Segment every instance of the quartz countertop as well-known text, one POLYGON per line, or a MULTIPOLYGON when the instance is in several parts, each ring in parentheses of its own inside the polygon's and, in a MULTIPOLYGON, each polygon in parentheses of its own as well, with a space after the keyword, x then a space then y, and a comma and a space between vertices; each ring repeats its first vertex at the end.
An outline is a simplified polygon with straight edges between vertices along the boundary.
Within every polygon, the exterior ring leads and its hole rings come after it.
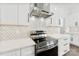
POLYGON ((25 39, 20 39, 12 40, 0 41, 0 53, 6 52, 11 50, 18 49, 24 47, 28 47, 36 44, 34 42, 31 38, 23 38, 25 39))

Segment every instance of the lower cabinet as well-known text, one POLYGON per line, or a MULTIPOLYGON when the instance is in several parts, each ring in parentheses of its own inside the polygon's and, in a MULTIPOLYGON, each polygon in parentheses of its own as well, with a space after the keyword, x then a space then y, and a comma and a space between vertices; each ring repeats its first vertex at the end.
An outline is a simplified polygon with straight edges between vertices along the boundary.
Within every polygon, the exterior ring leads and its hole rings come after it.
POLYGON ((7 51, 9 52, 0 53, 0 56, 34 56, 35 54, 35 50, 34 46, 30 46, 28 47, 20 48, 15 50, 7 51))
POLYGON ((16 49, 18 50, 14 50, 6 52, 0 54, 0 56, 20 56, 20 49, 16 49))
POLYGON ((79 34, 73 34, 72 37, 71 44, 78 46, 79 46, 79 34))
POLYGON ((32 47, 27 47, 21 48, 21 56, 29 56, 32 55, 30 56, 35 55, 35 51, 34 46, 30 46, 32 47))
POLYGON ((59 39, 58 46, 58 55, 61 56, 67 53, 70 49, 70 38, 61 38, 63 39, 59 39))

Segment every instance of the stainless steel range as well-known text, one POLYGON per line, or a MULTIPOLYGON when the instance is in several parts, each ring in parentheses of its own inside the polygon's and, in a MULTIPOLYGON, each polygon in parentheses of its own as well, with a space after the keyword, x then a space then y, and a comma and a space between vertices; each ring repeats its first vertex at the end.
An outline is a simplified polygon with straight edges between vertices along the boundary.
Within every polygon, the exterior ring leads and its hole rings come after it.
POLYGON ((49 56, 51 55, 52 56, 52 55, 58 55, 58 52, 57 51, 58 51, 57 43, 58 43, 56 39, 48 37, 45 31, 31 31, 30 36, 35 42, 36 43, 36 49, 35 50, 36 50, 36 55, 39 55, 40 56, 40 55, 49 56), (50 55, 49 51, 52 52, 50 55), (54 54, 53 52, 55 52, 54 54), (50 49, 53 49, 53 50, 50 49), (50 50, 51 50, 51 51, 50 50), (54 51, 53 50, 54 50, 54 51), (56 51, 56 52, 55 52, 56 51))

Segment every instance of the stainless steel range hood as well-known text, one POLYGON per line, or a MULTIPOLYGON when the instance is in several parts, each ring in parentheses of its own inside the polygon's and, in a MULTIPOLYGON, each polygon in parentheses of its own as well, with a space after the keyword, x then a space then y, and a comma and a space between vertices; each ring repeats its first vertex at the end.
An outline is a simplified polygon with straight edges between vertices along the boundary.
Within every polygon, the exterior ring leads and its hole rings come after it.
POLYGON ((30 14, 32 16, 40 17, 47 18, 53 15, 54 13, 51 12, 44 9, 45 8, 43 3, 35 3, 33 8, 30 14))

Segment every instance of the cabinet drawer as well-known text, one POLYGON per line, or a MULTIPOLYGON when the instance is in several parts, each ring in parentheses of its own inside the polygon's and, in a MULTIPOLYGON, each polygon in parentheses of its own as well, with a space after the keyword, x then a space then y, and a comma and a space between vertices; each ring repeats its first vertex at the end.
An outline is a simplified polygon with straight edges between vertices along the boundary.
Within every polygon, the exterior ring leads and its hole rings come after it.
POLYGON ((58 45, 62 47, 63 46, 70 45, 69 41, 67 42, 68 41, 64 42, 66 41, 62 42, 58 42, 58 45))
POLYGON ((63 42, 66 43, 64 42, 69 42, 69 38, 65 38, 61 41, 63 42))
POLYGON ((61 44, 61 46, 58 47, 64 49, 69 49, 69 45, 71 44, 68 43, 63 43, 65 44, 61 44))
POLYGON ((67 53, 68 51, 68 49, 64 49, 66 50, 63 50, 63 55, 67 53))
POLYGON ((58 55, 61 56, 65 54, 69 51, 69 50, 68 46, 67 48, 65 47, 61 47, 63 48, 58 49, 58 55))
POLYGON ((70 49, 68 45, 65 47, 64 47, 63 51, 63 55, 67 53, 70 49))
POLYGON ((70 38, 61 38, 63 39, 59 39, 60 44, 62 41, 62 43, 69 42, 70 42, 70 38))
POLYGON ((63 46, 65 47, 69 46, 69 43, 64 43, 63 46))
POLYGON ((58 55, 60 55, 60 56, 65 54, 66 53, 70 50, 70 38, 68 37, 63 37, 63 38, 58 40, 58 55))
POLYGON ((30 54, 35 52, 34 46, 29 47, 21 48, 21 54, 22 56, 30 54))
POLYGON ((66 48, 69 52, 70 48, 69 44, 65 46, 64 45, 64 50, 66 50, 66 48))
POLYGON ((58 51, 59 55, 63 55, 69 51, 70 49, 69 45, 71 44, 67 43, 63 43, 65 44, 60 43, 62 44, 58 46, 58 51))

